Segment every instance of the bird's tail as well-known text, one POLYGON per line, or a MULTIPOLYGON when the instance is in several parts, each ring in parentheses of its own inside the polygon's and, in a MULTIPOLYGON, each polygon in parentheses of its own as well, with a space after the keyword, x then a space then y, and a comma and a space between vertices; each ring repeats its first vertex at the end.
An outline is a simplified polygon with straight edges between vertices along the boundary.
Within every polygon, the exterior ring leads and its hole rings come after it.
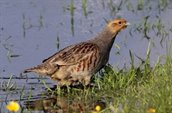
POLYGON ((35 72, 37 69, 37 67, 32 67, 34 68, 29 68, 24 70, 23 73, 35 72))
POLYGON ((30 68, 24 70, 23 73, 36 72, 34 73, 41 74, 46 74, 47 71, 46 68, 43 67, 45 66, 39 65, 38 66, 30 68))
POLYGON ((50 75, 56 71, 57 69, 57 67, 47 66, 49 65, 40 64, 42 65, 38 65, 38 66, 26 69, 25 69, 23 73, 35 72, 36 73, 42 75, 50 75))
POLYGON ((40 70, 41 69, 37 67, 33 67, 31 68, 26 69, 22 72, 26 73, 35 72, 37 73, 39 69, 40 70))

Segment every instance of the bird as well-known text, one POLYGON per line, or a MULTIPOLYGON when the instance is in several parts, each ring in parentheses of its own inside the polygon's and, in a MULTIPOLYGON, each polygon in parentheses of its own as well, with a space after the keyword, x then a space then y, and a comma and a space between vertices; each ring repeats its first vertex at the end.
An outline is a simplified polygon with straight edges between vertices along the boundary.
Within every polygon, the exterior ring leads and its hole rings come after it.
POLYGON ((116 37, 119 32, 127 27, 127 26, 131 24, 124 19, 122 18, 117 18, 107 22, 107 23, 101 32, 100 32, 92 38, 86 41, 80 42, 76 44, 68 46, 42 61, 42 63, 34 67, 30 68, 24 70, 24 73, 34 72, 40 75, 44 75, 49 77, 53 80, 57 82, 58 86, 62 87, 63 86, 74 86, 80 84, 81 84, 85 86, 89 85, 92 77, 106 65, 109 59, 110 52, 116 37))

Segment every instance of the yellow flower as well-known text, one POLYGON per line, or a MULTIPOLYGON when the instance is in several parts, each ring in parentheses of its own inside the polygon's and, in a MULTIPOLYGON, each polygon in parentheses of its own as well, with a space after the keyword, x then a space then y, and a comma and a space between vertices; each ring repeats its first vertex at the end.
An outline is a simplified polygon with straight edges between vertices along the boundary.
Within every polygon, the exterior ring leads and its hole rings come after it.
POLYGON ((99 113, 101 110, 102 109, 100 105, 96 105, 95 108, 95 110, 91 112, 94 113, 99 113))
POLYGON ((101 110, 101 106, 97 105, 95 108, 95 110, 99 112, 101 110))
POLYGON ((6 105, 6 109, 10 110, 8 111, 16 112, 20 109, 20 105, 16 102, 15 101, 11 101, 7 104, 9 105, 6 105))
POLYGON ((146 111, 149 113, 156 113, 156 109, 152 108, 150 108, 146 111))

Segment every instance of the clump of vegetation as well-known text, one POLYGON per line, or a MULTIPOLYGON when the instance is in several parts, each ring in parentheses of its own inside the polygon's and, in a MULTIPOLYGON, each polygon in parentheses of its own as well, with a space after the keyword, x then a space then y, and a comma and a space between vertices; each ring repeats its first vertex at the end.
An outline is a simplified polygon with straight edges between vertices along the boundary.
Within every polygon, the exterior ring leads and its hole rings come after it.
POLYGON ((11 75, 9 79, 7 80, 9 81, 4 81, 0 82, 0 89, 4 91, 9 91, 17 89, 16 88, 16 84, 12 82, 12 79, 13 75, 11 75))
MULTIPOLYGON (((131 66, 132 65, 130 69, 126 69, 116 70, 111 66, 109 65, 105 67, 103 72, 99 75, 95 76, 93 79, 95 85, 92 87, 84 87, 81 89, 68 87, 65 89, 58 88, 52 93, 58 95, 55 99, 59 98, 66 101, 68 107, 67 111, 72 112, 88 112, 97 113, 99 112, 104 113, 108 113, 112 112, 117 113, 168 113, 172 111, 172 81, 172 60, 170 56, 170 52, 168 49, 167 54, 164 58, 161 58, 166 60, 162 65, 161 60, 162 59, 158 59, 157 63, 153 66, 154 67, 150 66, 149 58, 150 50, 147 51, 147 56, 140 66, 136 67, 133 64, 133 57, 130 51, 131 62, 131 66), (100 109, 97 112, 96 109, 100 109)), ((59 99, 57 104, 56 102, 56 106, 59 110, 60 103, 59 99)))

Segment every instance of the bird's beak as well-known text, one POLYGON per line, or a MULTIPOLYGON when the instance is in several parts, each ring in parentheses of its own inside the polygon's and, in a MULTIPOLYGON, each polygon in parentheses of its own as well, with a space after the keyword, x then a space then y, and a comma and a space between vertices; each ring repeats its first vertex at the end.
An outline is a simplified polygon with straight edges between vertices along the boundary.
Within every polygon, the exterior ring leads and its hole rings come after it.
POLYGON ((125 25, 127 25, 125 26, 131 25, 128 21, 125 25))
POLYGON ((126 22, 123 27, 122 29, 126 28, 128 25, 132 25, 128 22, 126 22))

